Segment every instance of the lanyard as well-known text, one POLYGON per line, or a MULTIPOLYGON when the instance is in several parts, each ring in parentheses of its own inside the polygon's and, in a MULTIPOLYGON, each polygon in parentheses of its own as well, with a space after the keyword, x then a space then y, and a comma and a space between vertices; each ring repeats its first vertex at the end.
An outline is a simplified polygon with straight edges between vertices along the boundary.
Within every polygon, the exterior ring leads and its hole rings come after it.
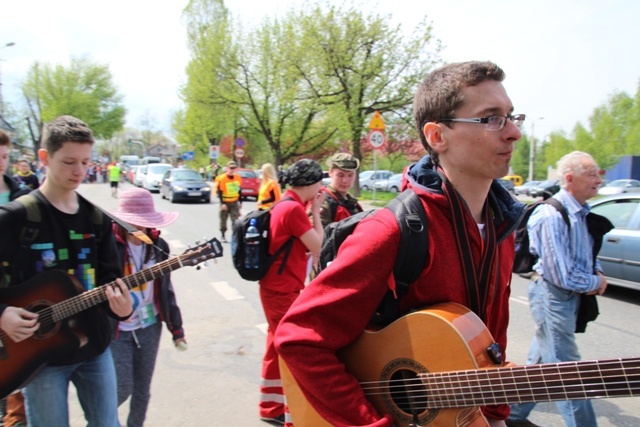
POLYGON ((495 226, 488 200, 484 204, 484 211, 486 238, 483 245, 479 266, 472 254, 469 232, 466 226, 465 214, 466 206, 460 195, 453 187, 449 181, 445 179, 442 187, 448 199, 453 216, 453 229, 459 257, 466 286, 468 299, 470 308, 484 321, 487 307, 487 299, 491 286, 492 277, 497 279, 497 265, 496 260, 497 244, 495 226))

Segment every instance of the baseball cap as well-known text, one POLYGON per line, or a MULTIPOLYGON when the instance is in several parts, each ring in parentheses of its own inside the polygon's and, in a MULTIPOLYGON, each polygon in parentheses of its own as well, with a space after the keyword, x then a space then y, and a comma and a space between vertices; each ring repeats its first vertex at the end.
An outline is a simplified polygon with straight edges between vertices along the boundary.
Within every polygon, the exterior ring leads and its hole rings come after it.
POLYGON ((230 168, 236 168, 237 166, 236 162, 231 160, 231 161, 228 162, 226 166, 230 168))
POLYGON ((337 153, 327 160, 327 165, 331 168, 337 168, 349 171, 354 171, 358 169, 360 163, 358 159, 348 153, 337 153))

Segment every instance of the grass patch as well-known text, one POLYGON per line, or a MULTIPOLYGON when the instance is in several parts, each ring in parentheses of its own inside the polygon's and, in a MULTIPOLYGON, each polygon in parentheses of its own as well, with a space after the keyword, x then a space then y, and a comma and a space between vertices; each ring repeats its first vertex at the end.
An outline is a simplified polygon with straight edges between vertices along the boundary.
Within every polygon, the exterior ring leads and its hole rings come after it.
POLYGON ((378 191, 375 192, 375 202, 373 196, 373 191, 361 191, 359 198, 362 201, 366 201, 371 204, 375 206, 384 206, 391 200, 396 197, 399 193, 386 192, 378 191))

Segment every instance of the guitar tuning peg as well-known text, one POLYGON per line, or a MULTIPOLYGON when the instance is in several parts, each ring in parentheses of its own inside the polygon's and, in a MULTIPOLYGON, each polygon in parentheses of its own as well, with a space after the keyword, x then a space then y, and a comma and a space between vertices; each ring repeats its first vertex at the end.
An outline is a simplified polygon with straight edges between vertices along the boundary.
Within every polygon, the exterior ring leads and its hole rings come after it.
POLYGON ((200 264, 199 266, 198 264, 196 267, 196 270, 200 270, 201 268, 200 264))
POLYGON ((195 245, 199 245, 200 243, 200 241, 198 240, 194 242, 197 244, 195 245))
POLYGON ((206 267, 208 267, 208 262, 206 261, 202 264, 206 267))

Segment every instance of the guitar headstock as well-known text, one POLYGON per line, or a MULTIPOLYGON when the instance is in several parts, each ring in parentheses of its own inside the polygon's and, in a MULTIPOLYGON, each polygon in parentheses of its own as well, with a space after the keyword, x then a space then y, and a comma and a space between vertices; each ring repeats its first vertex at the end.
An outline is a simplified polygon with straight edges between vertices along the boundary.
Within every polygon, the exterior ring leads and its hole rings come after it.
POLYGON ((205 243, 189 249, 183 253, 180 257, 183 264, 196 265, 207 260, 217 258, 223 256, 223 249, 219 239, 213 238, 205 243))

